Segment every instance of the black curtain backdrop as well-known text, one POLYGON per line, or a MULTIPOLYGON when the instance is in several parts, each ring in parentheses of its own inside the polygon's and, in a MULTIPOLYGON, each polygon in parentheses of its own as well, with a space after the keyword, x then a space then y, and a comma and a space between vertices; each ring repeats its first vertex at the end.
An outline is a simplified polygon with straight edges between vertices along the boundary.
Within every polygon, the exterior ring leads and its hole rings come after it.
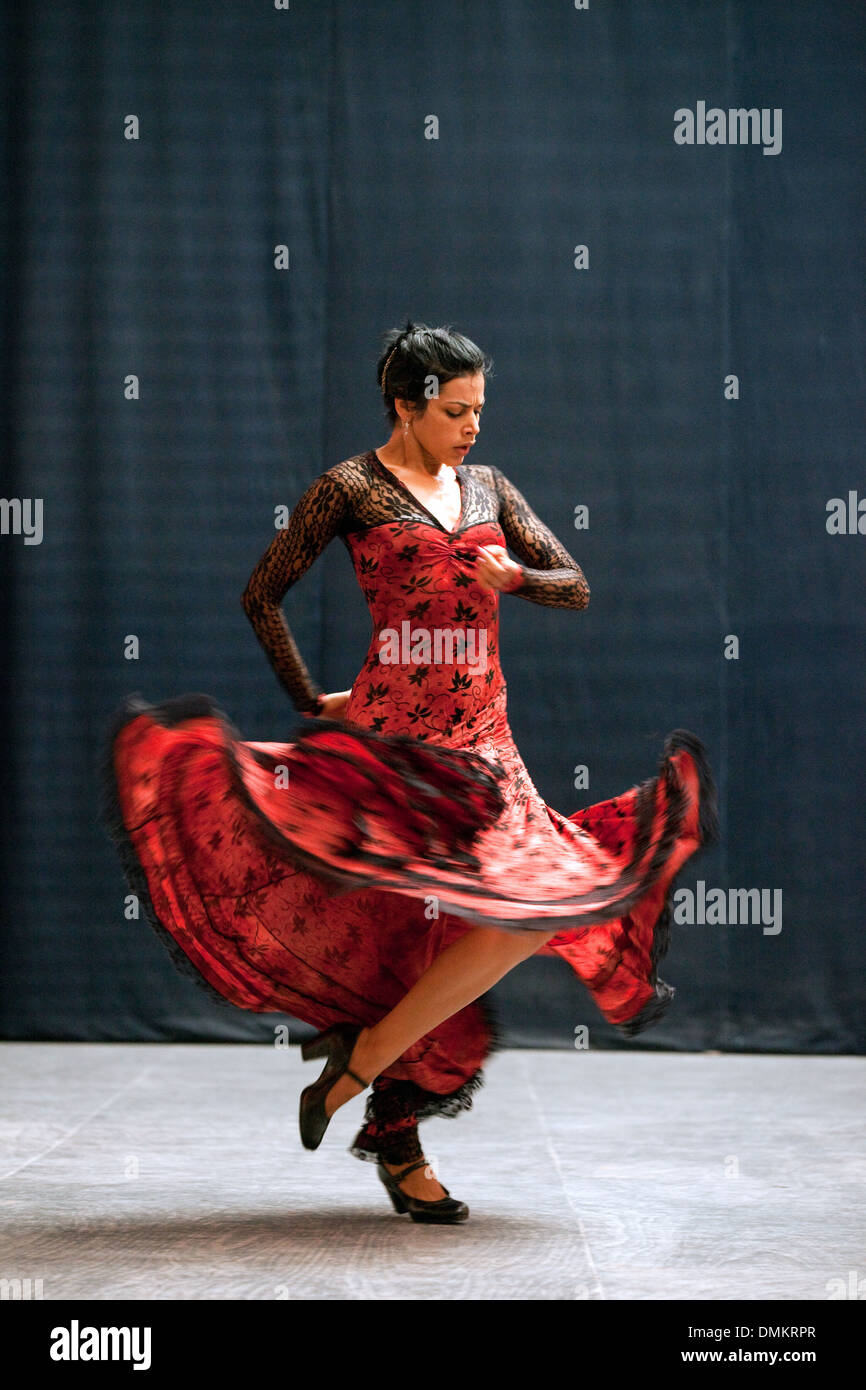
MULTIPOLYGON (((175 971, 144 920, 126 921, 120 864, 98 821, 97 761, 107 718, 129 690, 153 700, 206 690, 248 739, 288 738, 299 723, 241 610, 240 592, 273 534, 275 505, 292 506, 318 472, 388 438, 374 376, 381 332, 407 318, 456 325, 495 357, 476 460, 500 466, 580 561, 593 590, 583 614, 502 599, 503 656, 515 739, 543 797, 566 815, 654 775, 666 732, 683 725, 704 739, 718 781, 722 842, 685 865, 679 887, 782 893, 781 931, 757 922, 679 925, 660 973, 679 990, 665 1023, 628 1043, 606 1026, 563 961, 530 959, 495 988, 511 1044, 571 1048, 583 1023, 594 1047, 863 1052, 864 534, 829 534, 827 502, 865 496, 862 268, 865 14, 861 3, 795 0, 594 0, 581 11, 569 3, 294 0, 286 10, 248 0, 55 3, 27 0, 4 13, 3 386, 3 669, 2 1036, 15 1039, 268 1040, 281 1017, 222 1008, 175 971), (677 144, 674 112, 706 107, 782 110, 782 150, 764 155, 762 144, 677 144), (13 499, 43 499, 43 532, 33 545, 14 524, 13 499), (572 523, 578 505, 590 508, 587 531, 572 523), (739 399, 725 399, 727 375, 739 378, 739 399), (589 767, 589 789, 573 785, 580 764, 589 767), (288 269, 275 268, 275 247, 288 247, 288 269)), ((344 548, 335 541, 284 601, 286 616, 313 675, 330 691, 351 686, 369 642, 370 620, 344 548)))

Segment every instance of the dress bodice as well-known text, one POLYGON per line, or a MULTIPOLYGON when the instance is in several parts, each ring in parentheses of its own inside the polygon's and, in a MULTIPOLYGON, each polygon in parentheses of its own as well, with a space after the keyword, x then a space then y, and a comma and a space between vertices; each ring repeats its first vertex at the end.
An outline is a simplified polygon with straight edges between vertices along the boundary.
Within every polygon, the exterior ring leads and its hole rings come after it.
POLYGON ((312 681, 282 613, 281 600, 333 538, 339 536, 347 548, 373 620, 371 644, 345 716, 387 733, 406 732, 422 738, 449 739, 458 725, 469 730, 488 704, 504 704, 504 682, 498 660, 498 591, 483 586, 475 575, 478 545, 507 545, 518 555, 522 571, 513 593, 539 604, 578 609, 586 607, 590 591, 580 567, 505 476, 494 465, 457 465, 463 503, 456 526, 450 531, 370 450, 333 465, 310 484, 291 514, 288 526, 277 534, 258 563, 243 594, 243 605, 279 678, 299 712, 314 711, 319 687, 312 681))

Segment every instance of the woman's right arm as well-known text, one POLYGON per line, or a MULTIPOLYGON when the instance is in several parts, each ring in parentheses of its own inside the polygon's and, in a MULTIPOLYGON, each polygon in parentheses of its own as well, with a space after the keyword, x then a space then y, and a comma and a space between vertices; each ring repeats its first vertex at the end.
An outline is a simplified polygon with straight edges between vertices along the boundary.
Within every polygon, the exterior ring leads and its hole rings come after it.
POLYGON ((253 571, 241 598, 242 605, 280 681, 298 711, 315 713, 318 709, 318 695, 324 693, 311 678, 293 638, 280 606, 285 593, 302 576, 337 533, 350 508, 348 493, 331 470, 316 478, 295 506, 286 528, 278 532, 253 571))

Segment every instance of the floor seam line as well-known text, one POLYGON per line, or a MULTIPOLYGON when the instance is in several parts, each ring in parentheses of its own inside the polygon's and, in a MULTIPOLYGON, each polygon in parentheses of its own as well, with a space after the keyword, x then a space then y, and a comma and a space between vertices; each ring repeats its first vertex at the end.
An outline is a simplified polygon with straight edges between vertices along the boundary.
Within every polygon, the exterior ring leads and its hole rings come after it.
POLYGON ((606 1296, 599 1272, 592 1254, 591 1247, 581 1215, 570 1196, 557 1152, 543 1113, 539 1097, 529 1072, 528 1060, 524 1054, 521 1058, 526 1083, 536 1109, 537 1117, 567 1203, 575 1218, 594 1280, 600 1294, 601 1299, 606 1301, 606 1296))
POLYGON ((94 1109, 81 1118, 79 1122, 63 1135, 27 1160, 5 1173, 0 1173, 0 1183, 16 1175, 32 1164, 37 1162, 76 1135, 84 1125, 112 1105, 151 1071, 151 1066, 136 1075, 115 1093, 94 1109))

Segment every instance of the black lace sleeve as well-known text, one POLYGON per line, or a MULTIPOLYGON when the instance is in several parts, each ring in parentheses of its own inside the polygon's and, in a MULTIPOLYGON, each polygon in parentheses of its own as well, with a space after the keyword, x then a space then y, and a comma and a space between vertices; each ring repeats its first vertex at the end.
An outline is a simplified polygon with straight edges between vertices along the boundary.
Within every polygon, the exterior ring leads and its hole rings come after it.
POLYGON ((337 477, 330 471, 322 474, 309 486, 293 510, 287 526, 276 535, 253 571, 241 598, 245 611, 281 683, 299 712, 315 712, 321 688, 312 680, 295 643, 280 606, 281 601, 288 589, 298 581, 337 533, 350 508, 348 495, 337 477))
POLYGON ((541 605, 576 609, 588 607, 590 590, 581 568, 556 537, 531 508, 522 494, 496 467, 490 467, 500 502, 499 521, 509 547, 516 553, 522 564, 522 579, 509 591, 541 605))

